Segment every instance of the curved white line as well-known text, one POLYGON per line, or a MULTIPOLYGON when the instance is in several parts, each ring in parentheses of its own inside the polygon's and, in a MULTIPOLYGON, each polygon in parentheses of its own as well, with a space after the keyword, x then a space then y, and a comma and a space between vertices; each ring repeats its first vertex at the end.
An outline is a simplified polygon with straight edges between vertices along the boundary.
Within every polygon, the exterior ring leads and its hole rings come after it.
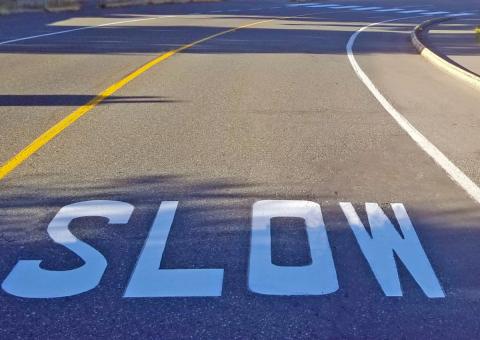
POLYGON ((480 204, 480 188, 451 161, 432 143, 415 128, 401 113, 397 111, 389 101, 383 96, 370 79, 361 68, 355 58, 352 49, 356 39, 360 33, 373 26, 389 22, 408 19, 409 18, 396 18, 398 19, 388 20, 367 25, 356 31, 349 39, 346 47, 348 58, 355 72, 360 79, 384 108, 408 135, 416 142, 418 146, 432 158, 449 176, 456 183, 467 192, 469 196, 480 204))

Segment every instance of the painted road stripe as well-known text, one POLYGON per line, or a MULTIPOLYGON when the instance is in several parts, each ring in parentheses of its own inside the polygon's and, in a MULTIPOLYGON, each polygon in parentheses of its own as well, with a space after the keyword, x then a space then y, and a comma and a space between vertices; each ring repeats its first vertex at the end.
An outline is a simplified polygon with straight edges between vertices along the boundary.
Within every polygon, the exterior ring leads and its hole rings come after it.
POLYGON ((305 7, 312 8, 328 8, 338 6, 340 5, 334 4, 328 4, 324 5, 310 5, 305 7))
POLYGON ((165 53, 152 60, 131 73, 106 89, 86 104, 80 107, 68 115, 38 137, 29 145, 19 152, 0 167, 0 181, 4 178, 11 172, 41 148, 80 118, 93 109, 102 102, 129 83, 156 65, 178 53, 197 45, 220 36, 239 30, 275 20, 276 19, 269 19, 241 26, 217 33, 183 46, 179 48, 165 53))
POLYGON ((443 14, 447 14, 450 12, 442 11, 438 11, 436 12, 430 12, 420 13, 423 15, 436 15, 443 14))
POLYGON ((404 11, 398 12, 404 14, 409 14, 418 13, 425 12, 425 10, 408 10, 404 11))
MULTIPOLYGON (((340 9, 347 9, 353 11, 369 11, 385 13, 390 12, 397 12, 403 14, 411 14, 416 13, 424 15, 434 15, 447 14, 451 12, 446 11, 436 11, 432 12, 431 9, 419 10, 410 10, 399 8, 388 8, 384 9, 381 7, 366 7, 346 5, 336 4, 318 4, 306 3, 304 4, 289 4, 285 6, 290 7, 298 7, 317 8, 340 9)), ((475 13, 467 12, 453 14, 450 16, 463 16, 472 15, 475 13)))
POLYGON ((340 5, 338 6, 332 6, 328 8, 333 9, 347 9, 358 8, 362 6, 348 6, 340 5))
POLYGON ((316 3, 304 3, 300 4, 288 4, 285 6, 290 7, 302 7, 312 5, 316 5, 316 3))
POLYGON ((349 38, 346 48, 348 58, 356 74, 374 96, 384 108, 407 134, 416 142, 418 146, 432 158, 449 176, 449 177, 468 193, 468 195, 478 203, 480 203, 480 188, 450 160, 432 143, 424 136, 399 112, 392 105, 381 93, 376 87, 371 80, 361 68, 355 58, 353 51, 353 46, 359 34, 371 27, 377 25, 395 21, 408 19, 413 17, 398 18, 370 24, 359 29, 349 38))
POLYGON ((391 12, 402 11, 405 9, 399 8, 392 8, 388 9, 384 9, 374 10, 377 12, 391 12))
POLYGON ((467 16, 474 15, 474 13, 468 12, 464 12, 462 13, 452 14, 448 16, 454 16, 452 17, 461 16, 467 16))
POLYGON ((360 7, 362 8, 357 8, 351 10, 353 11, 360 11, 373 10, 380 9, 383 7, 360 7))
MULTIPOLYGON (((339 281, 327 230, 320 204, 311 201, 291 200, 264 200, 255 202, 252 208, 250 252, 247 273, 249 290, 257 294, 283 296, 305 295, 316 296, 331 294, 339 289, 339 281), (284 217, 304 219, 311 262, 308 266, 279 266, 272 263, 272 219, 284 217)), ((52 241, 74 253, 84 261, 84 266, 69 270, 50 270, 39 267, 40 260, 19 260, 2 283, 1 288, 9 294, 22 298, 47 299, 73 296, 93 290, 99 285, 109 264, 107 258, 97 249, 77 238, 70 230, 70 224, 75 219, 94 216, 108 219, 110 225, 128 224, 135 207, 128 202, 107 200, 88 200, 67 205, 61 208, 48 225, 47 232, 52 241)), ((385 296, 398 298, 404 296, 396 259, 400 260, 428 298, 445 298, 445 293, 422 245, 404 205, 400 203, 389 204, 394 216, 388 217, 378 203, 364 203, 368 227, 363 224, 353 204, 349 202, 341 202, 340 207, 372 272, 385 296), (396 219, 399 230, 393 224, 396 219)), ((224 268, 163 268, 162 263, 179 203, 178 201, 162 201, 125 290, 123 298, 200 297, 222 297, 224 282, 224 268)))
POLYGON ((108 23, 92 26, 82 27, 73 29, 65 30, 37 35, 18 38, 0 42, 0 45, 3 45, 21 41, 50 36, 62 34, 78 31, 84 30, 104 27, 128 23, 144 21, 176 17, 176 15, 165 15, 167 16, 162 16, 145 18, 137 19, 122 21, 108 23))

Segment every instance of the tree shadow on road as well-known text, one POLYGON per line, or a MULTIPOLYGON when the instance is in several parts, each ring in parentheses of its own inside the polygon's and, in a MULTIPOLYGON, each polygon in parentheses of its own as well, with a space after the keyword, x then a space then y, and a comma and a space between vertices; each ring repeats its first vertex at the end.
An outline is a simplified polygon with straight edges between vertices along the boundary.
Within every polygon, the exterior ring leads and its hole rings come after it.
MULTIPOLYGON (((81 218, 73 221, 69 227, 75 235, 100 251, 109 263, 99 287, 78 296, 55 299, 21 299, 1 292, 1 312, 10 316, 2 327, 9 330, 28 313, 30 322, 44 323, 43 328, 51 334, 62 334, 68 328, 69 334, 98 335, 116 331, 119 323, 148 332, 161 329, 163 334, 174 335, 179 332, 164 325, 166 315, 172 315, 224 333, 223 325, 233 323, 262 329, 266 314, 273 323, 279 315, 283 321, 314 313, 338 333, 337 328, 349 334, 349 319, 344 317, 345 313, 356 315, 359 306, 366 306, 355 320, 358 325, 375 321, 380 307, 383 316, 380 323, 395 322, 405 308, 412 319, 406 332, 429 332, 432 324, 424 322, 423 315, 442 317, 444 325, 454 324, 459 316, 463 321, 477 314, 464 314, 465 306, 477 306, 480 294, 477 277, 480 265, 471 255, 480 251, 477 211, 425 209, 407 206, 419 237, 447 293, 447 299, 427 300, 406 269, 400 265, 400 276, 405 297, 389 298, 384 296, 357 244, 343 214, 331 196, 309 197, 291 191, 277 195, 267 186, 237 179, 206 180, 194 176, 152 175, 83 182, 79 181, 51 182, 51 177, 45 178, 47 185, 24 176, 22 184, 3 186, 0 195, 0 281, 5 277, 19 259, 41 259, 43 268, 53 270, 68 270, 82 265, 82 261, 63 247, 52 242, 46 232, 47 225, 62 206, 80 201, 98 199, 120 200, 135 205, 135 211, 126 225, 108 225, 104 218, 81 218), (276 297, 256 294, 247 289, 252 204, 258 199, 309 199, 321 204, 341 289, 332 294, 317 296, 276 297), (180 201, 161 263, 161 268, 223 268, 225 272, 222 297, 217 298, 154 298, 126 299, 122 296, 160 203, 166 200, 180 201), (109 320, 97 317, 99 307, 109 320), (74 310, 75 314, 57 311, 74 310), (135 322, 139 317, 143 320, 141 324, 135 322)), ((284 258, 286 254, 299 254, 298 247, 307 247, 304 236, 297 234, 280 235, 272 232, 274 252, 283 252, 283 265, 307 265, 284 258)), ((312 333, 326 328, 315 323, 303 325, 312 333)), ((354 205, 365 222, 363 202, 354 205)), ((297 228, 302 228, 302 223, 296 223, 297 228)))
MULTIPOLYGON (((60 106, 81 106, 87 103, 96 96, 82 95, 69 95, 71 94, 59 95, 49 94, 47 95, 0 95, 0 106, 60 106)), ((179 100, 170 99, 159 96, 110 96, 102 101, 100 105, 111 104, 120 104, 143 103, 173 103, 182 102, 179 100)))
MULTIPOLYGON (((192 23, 185 22, 185 25, 171 25, 168 20, 154 20, 135 24, 107 26, 29 40, 15 42, 0 46, 0 53, 39 54, 105 54, 109 55, 138 54, 157 54, 171 50, 192 42, 245 24, 267 20, 274 20, 276 28, 267 28, 269 23, 240 30, 223 35, 181 52, 182 53, 206 53, 227 54, 262 53, 345 54, 345 44, 349 37, 358 29, 370 23, 356 18, 333 19, 327 15, 311 15, 300 17, 256 16, 239 14, 227 16, 223 15, 202 17, 197 15, 191 19, 192 23), (231 26, 225 25, 231 20, 231 26)), ((413 22, 406 20, 396 23, 387 23, 376 26, 376 30, 369 30, 362 33, 365 39, 374 41, 379 36, 392 31, 405 33, 405 39, 414 26, 413 22)), ((358 52, 362 54, 377 53, 398 53, 397 44, 385 40, 381 44, 373 45, 358 52)), ((68 20, 56 29, 65 30, 80 28, 78 26, 67 26, 68 20)), ((413 53, 411 50, 403 53, 413 53)))

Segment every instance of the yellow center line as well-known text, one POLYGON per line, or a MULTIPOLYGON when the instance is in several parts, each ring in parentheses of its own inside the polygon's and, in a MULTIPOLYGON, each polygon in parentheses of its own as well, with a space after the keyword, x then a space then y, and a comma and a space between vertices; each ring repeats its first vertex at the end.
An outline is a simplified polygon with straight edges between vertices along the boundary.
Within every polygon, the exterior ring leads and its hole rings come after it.
POLYGON ((90 101, 77 109, 58 122, 38 137, 26 147, 11 158, 3 165, 0 168, 0 181, 4 178, 36 152, 72 124, 116 92, 135 79, 156 65, 178 53, 194 46, 215 38, 235 31, 275 20, 276 19, 269 19, 256 22, 237 27, 208 36, 204 38, 185 45, 177 49, 165 53, 157 57, 126 76, 103 91, 90 101))

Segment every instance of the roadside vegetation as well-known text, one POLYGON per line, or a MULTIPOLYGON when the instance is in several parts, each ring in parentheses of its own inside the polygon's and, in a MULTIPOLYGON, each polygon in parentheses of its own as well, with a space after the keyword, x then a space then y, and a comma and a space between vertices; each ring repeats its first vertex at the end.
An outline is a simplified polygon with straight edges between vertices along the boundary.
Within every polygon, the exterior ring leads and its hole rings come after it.
POLYGON ((58 10, 75 10, 80 8, 83 1, 81 0, 0 0, 0 14, 8 14, 14 12, 32 11, 45 10, 49 10, 53 11, 58 10))
POLYGON ((103 8, 136 5, 148 5, 172 3, 201 2, 206 2, 223 1, 221 0, 0 0, 0 15, 29 11, 52 11, 73 10, 77 10, 87 3, 95 4, 103 8))

